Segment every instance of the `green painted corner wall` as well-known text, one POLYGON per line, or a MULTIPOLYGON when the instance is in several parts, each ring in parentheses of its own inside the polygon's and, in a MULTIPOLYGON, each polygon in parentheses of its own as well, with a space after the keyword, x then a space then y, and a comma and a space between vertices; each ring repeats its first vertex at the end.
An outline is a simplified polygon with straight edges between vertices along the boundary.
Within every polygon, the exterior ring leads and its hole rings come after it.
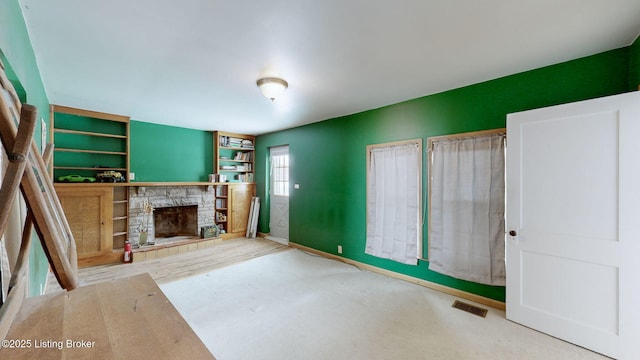
POLYGON ((135 182, 183 182, 208 181, 208 175, 212 173, 213 163, 213 138, 211 132, 156 124, 132 120, 130 124, 130 171, 135 173, 135 182))
MULTIPOLYGON (((48 130, 50 129, 49 118, 49 102, 41 78, 22 12, 18 0, 2 0, 0 5, 0 53, 3 61, 10 66, 13 77, 12 81, 20 84, 18 89, 26 102, 37 107, 39 115, 46 124, 48 130)), ((31 296, 40 295, 46 286, 49 266, 48 261, 39 241, 34 234, 32 249, 29 258, 29 292, 31 296)), ((41 146, 41 127, 37 125, 35 137, 37 142, 41 146)))
MULTIPOLYGON (((365 206, 366 202, 366 145, 409 139, 421 138, 426 146, 426 138, 439 135, 505 127, 508 113, 627 92, 629 78, 629 47, 603 53, 416 99, 381 108, 269 134, 258 136, 256 142, 256 169, 257 195, 263 199, 259 224, 261 232, 269 233, 269 202, 267 184, 269 146, 289 144, 291 165, 291 183, 301 184, 299 189, 290 188, 290 241, 329 253, 337 254, 337 245, 343 245, 343 257, 501 301, 506 297, 504 287, 482 285, 456 279, 430 271, 426 262, 411 266, 369 256, 364 253, 366 230, 365 206)), ((423 240, 426 246, 427 234, 425 228, 423 240)))
POLYGON ((640 90, 640 36, 638 36, 634 42, 630 47, 630 52, 629 79, 629 91, 633 91, 640 90))

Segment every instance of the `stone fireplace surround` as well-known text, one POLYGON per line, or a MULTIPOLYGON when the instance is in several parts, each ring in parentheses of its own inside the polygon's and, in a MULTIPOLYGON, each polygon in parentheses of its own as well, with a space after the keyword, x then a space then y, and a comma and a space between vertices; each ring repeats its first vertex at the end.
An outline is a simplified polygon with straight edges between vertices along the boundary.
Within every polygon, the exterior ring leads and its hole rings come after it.
MULTIPOLYGON (((169 186, 136 186, 130 187, 129 196, 129 239, 134 243, 138 242, 140 231, 140 225, 146 223, 146 217, 143 211, 143 205, 146 199, 154 209, 159 208, 186 206, 192 206, 197 205, 197 231, 204 226, 209 226, 214 224, 215 207, 215 195, 213 186, 209 185, 171 185, 169 186)), ((149 231, 148 239, 155 239, 155 230, 153 225, 154 217, 152 213, 149 217, 149 231)), ((197 233, 192 235, 196 238, 199 234, 197 233)))

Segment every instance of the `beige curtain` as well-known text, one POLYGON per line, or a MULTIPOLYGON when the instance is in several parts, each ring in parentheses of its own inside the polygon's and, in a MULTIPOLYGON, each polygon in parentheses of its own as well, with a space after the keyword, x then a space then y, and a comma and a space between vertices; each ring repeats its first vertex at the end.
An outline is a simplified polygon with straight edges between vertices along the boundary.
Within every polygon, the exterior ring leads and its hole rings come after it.
POLYGON ((409 143, 400 143, 382 147, 369 148, 368 156, 367 191, 367 214, 366 253, 377 257, 389 259, 406 264, 416 265, 418 254, 418 242, 420 238, 421 217, 420 196, 422 166, 421 148, 421 142, 413 141, 409 143))
POLYGON ((428 253, 430 270, 473 282, 492 285, 505 285, 504 209, 505 201, 505 140, 503 134, 491 134, 461 138, 445 139, 434 142, 432 152, 430 212, 430 228, 428 253))

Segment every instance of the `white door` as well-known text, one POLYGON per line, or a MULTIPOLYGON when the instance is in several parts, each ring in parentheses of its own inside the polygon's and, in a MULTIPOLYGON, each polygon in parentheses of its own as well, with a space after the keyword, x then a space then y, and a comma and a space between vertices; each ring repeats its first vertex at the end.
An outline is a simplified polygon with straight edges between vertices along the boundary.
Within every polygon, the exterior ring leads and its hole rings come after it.
POLYGON ((640 265, 640 231, 636 228, 640 221, 640 92, 621 95, 513 114, 507 116, 507 277, 506 294, 507 318, 514 321, 608 356, 625 359, 637 358, 640 353, 640 265))
POLYGON ((288 146, 271 147, 270 150, 270 209, 270 234, 268 238, 283 244, 288 244, 289 234, 289 150, 288 146))

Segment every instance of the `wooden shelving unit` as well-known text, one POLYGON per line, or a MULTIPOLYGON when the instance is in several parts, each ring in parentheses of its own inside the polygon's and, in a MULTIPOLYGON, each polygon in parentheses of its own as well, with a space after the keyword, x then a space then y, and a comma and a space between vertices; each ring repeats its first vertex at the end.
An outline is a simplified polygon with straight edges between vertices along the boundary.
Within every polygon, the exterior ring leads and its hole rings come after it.
POLYGON ((227 231, 228 217, 228 185, 219 184, 215 186, 215 222, 219 229, 222 230, 227 231))
MULTIPOLYGON (((57 182, 58 177, 72 174, 90 177, 95 177, 97 173, 111 170, 119 172, 128 180, 129 168, 130 131, 129 117, 55 105, 51 105, 51 141, 54 145, 53 165, 49 170, 53 180, 57 182)), ((78 257, 80 266, 92 265, 117 261, 124 244, 128 237, 129 220, 128 187, 111 184, 90 183, 84 184, 71 183, 67 184, 57 183, 56 190, 66 211, 79 250, 78 257)))
POLYGON ((94 177, 99 172, 110 170, 120 172, 127 180, 129 171, 129 117, 55 105, 51 105, 51 125, 53 129, 51 141, 54 145, 54 157, 51 172, 54 182, 59 176, 74 174, 94 177))
POLYGON ((214 173, 225 176, 227 181, 215 184, 215 223, 220 229, 225 231, 221 238, 226 239, 245 235, 250 207, 251 199, 255 194, 255 136, 219 131, 214 131, 213 135, 214 173))
POLYGON ((227 239, 245 235, 248 224, 248 217, 251 203, 251 199, 255 194, 255 184, 239 183, 215 183, 215 222, 218 227, 226 232, 222 236, 223 239, 227 239))
POLYGON ((113 241, 113 249, 123 249, 125 242, 128 238, 129 219, 128 214, 129 209, 128 192, 129 188, 120 186, 118 187, 113 187, 113 235, 112 233, 113 241))
POLYGON ((218 131, 213 132, 214 154, 214 164, 213 168, 216 173, 227 177, 227 181, 232 182, 244 182, 253 183, 255 180, 254 174, 255 168, 255 136, 218 131))

